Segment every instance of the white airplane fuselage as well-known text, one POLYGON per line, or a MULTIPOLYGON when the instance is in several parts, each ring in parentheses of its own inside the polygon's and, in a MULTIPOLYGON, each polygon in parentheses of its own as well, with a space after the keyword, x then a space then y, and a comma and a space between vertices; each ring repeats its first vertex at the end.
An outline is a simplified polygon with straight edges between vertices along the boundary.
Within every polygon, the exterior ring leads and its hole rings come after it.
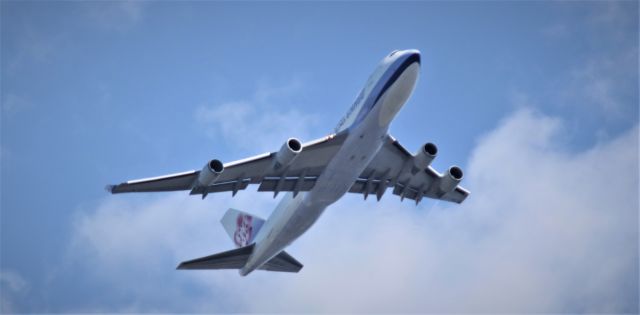
POLYGON ((420 53, 416 50, 396 51, 385 57, 371 76, 347 114, 337 126, 335 132, 346 132, 347 136, 341 147, 318 178, 313 188, 307 192, 300 192, 294 197, 293 193, 286 194, 255 237, 255 247, 245 266, 239 272, 244 276, 256 269, 278 254, 314 224, 327 207, 339 199, 346 193, 383 145, 390 123, 412 93, 419 75, 420 61, 420 53))

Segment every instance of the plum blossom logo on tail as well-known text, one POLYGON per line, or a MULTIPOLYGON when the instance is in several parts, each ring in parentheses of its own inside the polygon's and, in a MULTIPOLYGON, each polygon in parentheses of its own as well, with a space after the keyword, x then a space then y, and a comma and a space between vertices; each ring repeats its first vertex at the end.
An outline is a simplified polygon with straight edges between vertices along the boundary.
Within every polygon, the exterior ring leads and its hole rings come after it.
POLYGON ((237 246, 243 247, 248 245, 252 237, 253 232, 253 228, 252 223, 253 219, 251 216, 244 214, 238 214, 236 221, 236 229, 234 235, 234 241, 237 246))

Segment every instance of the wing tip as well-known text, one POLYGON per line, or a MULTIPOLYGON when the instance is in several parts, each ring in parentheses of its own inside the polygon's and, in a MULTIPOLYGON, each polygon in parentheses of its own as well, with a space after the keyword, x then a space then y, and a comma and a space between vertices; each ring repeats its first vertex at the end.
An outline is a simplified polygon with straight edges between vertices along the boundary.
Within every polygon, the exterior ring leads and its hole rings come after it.
POLYGON ((188 270, 201 269, 203 268, 198 268, 197 266, 193 264, 193 260, 188 260, 190 261, 184 261, 180 263, 176 266, 176 270, 188 270))
POLYGON ((456 189, 457 190, 461 193, 463 197, 458 201, 457 202, 458 204, 462 204, 469 196, 470 195, 470 191, 460 186, 457 186, 456 189))
POLYGON ((113 185, 109 184, 104 187, 106 191, 112 194, 114 194, 114 192, 116 185, 113 185))

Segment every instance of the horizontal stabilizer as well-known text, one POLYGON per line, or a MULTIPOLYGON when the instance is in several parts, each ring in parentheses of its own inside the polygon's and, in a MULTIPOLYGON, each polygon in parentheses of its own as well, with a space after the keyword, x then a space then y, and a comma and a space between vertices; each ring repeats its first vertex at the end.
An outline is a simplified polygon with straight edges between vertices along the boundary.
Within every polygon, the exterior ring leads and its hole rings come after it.
MULTIPOLYGON (((247 262, 254 248, 255 244, 212 255, 183 262, 176 269, 235 269, 241 269, 247 262)), ((296 273, 302 269, 303 265, 284 251, 282 252, 257 269, 262 270, 284 272, 292 272, 296 273)))
POLYGON ((282 251, 276 256, 257 269, 262 270, 272 271, 287 272, 292 272, 297 273, 302 269, 303 265, 294 258, 284 251, 282 251))
POLYGON ((231 250, 208 256, 195 259, 183 262, 176 269, 240 269, 245 265, 254 248, 254 244, 251 245, 231 250))

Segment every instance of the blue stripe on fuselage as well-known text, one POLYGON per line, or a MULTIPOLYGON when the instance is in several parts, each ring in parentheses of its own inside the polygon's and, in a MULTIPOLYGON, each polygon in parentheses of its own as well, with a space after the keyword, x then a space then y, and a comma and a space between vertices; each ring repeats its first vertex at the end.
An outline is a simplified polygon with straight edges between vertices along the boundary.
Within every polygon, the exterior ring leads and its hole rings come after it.
POLYGON ((420 65, 420 53, 412 53, 406 58, 396 67, 390 67, 376 84, 376 85, 365 102, 353 123, 347 129, 351 129, 357 126, 373 109, 382 95, 386 92, 407 68, 416 61, 420 65))

